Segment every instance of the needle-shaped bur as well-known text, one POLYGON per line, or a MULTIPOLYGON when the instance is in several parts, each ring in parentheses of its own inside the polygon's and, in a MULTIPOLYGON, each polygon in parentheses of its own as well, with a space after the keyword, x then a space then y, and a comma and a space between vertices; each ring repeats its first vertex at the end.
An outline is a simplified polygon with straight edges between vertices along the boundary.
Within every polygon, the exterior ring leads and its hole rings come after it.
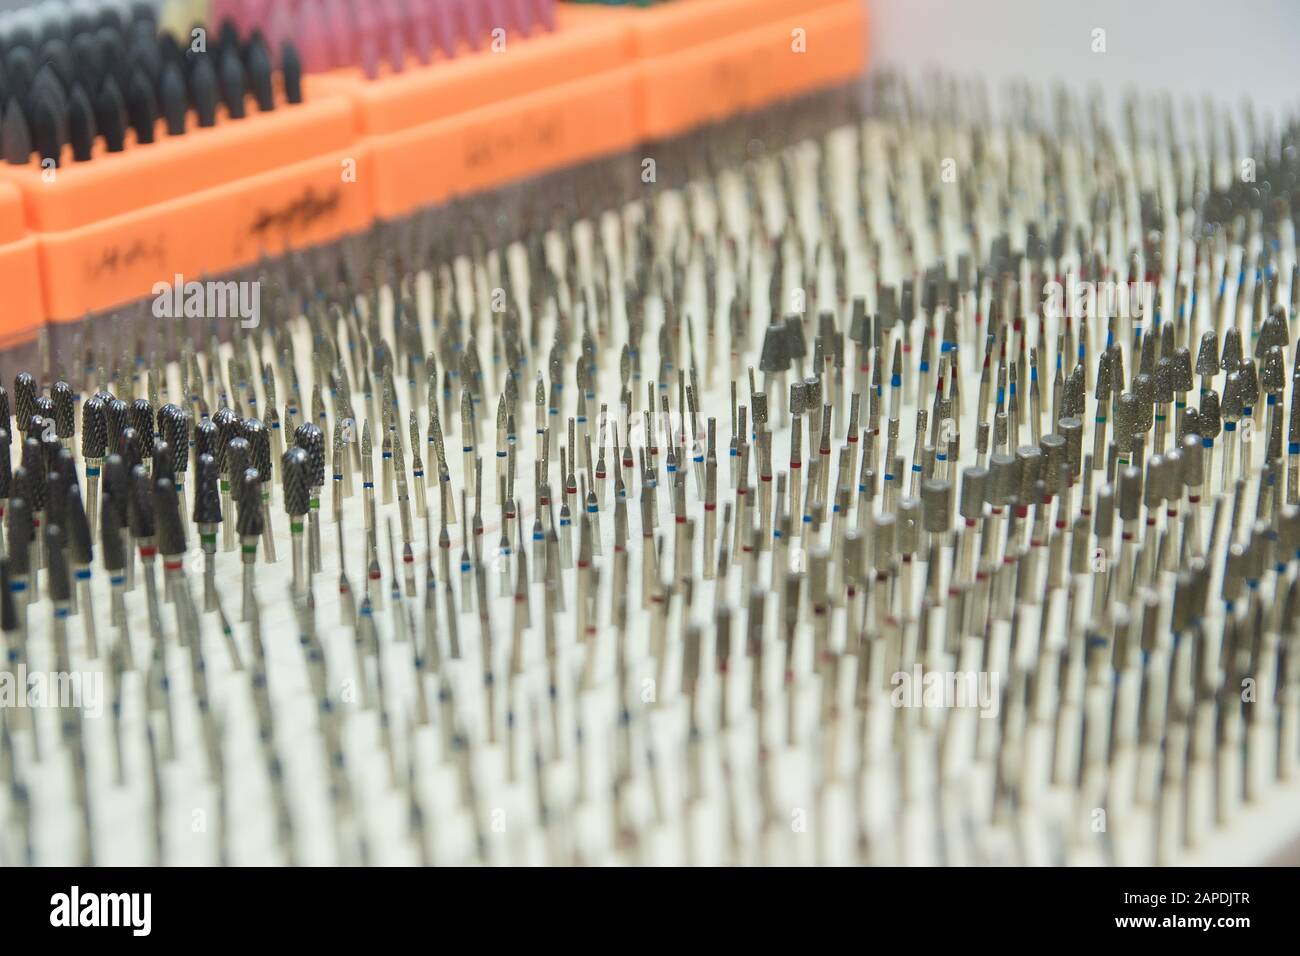
POLYGON ((295 593, 301 593, 305 584, 304 563, 304 530, 303 517, 308 512, 310 499, 309 476, 310 465, 308 453, 302 447, 294 446, 287 450, 282 459, 281 469, 283 484, 285 511, 289 515, 293 558, 293 576, 295 593))

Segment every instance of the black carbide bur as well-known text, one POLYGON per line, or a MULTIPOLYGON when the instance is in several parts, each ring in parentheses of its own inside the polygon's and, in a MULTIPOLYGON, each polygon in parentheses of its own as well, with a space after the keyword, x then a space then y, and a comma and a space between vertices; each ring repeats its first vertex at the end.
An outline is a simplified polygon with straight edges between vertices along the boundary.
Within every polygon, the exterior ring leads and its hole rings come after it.
POLYGON ((293 581, 295 593, 301 593, 304 583, 303 517, 309 509, 310 491, 308 486, 310 465, 308 453, 302 447, 292 446, 286 450, 282 458, 281 470, 285 509, 290 519, 293 571, 293 581))
POLYGON ((130 426, 137 432, 140 453, 142 460, 152 458, 154 439, 154 410, 148 399, 140 398, 131 403, 129 419, 130 426))
POLYGON ((92 534, 80 491, 75 485, 67 489, 67 499, 65 507, 65 526, 68 530, 68 537, 73 564, 79 567, 89 566, 93 558, 93 541, 92 534))
POLYGON ((0 631, 8 634, 17 631, 19 627, 19 620, 17 610, 12 591, 12 575, 9 557, 0 558, 0 631))
POLYGON ((110 453, 120 453, 123 433, 129 425, 129 416, 130 412, 128 403, 115 397, 105 406, 105 417, 107 436, 107 448, 110 453))
POLYGON ((268 483, 273 479, 271 448, 269 431, 259 419, 251 418, 244 421, 244 436, 248 442, 251 452, 251 465, 259 471, 260 481, 264 484, 268 483))
POLYGON ((281 68, 283 89, 286 101, 291 104, 299 104, 303 101, 302 86, 302 67, 301 60, 296 47, 291 41, 286 40, 281 46, 281 68))
POLYGON ((246 470, 252 467, 251 447, 246 439, 241 436, 236 436, 228 443, 226 461, 227 475, 233 497, 237 500, 241 500, 241 493, 240 484, 244 477, 246 470))
POLYGON ((151 479, 142 466, 137 466, 131 471, 128 501, 128 519, 131 535, 140 541, 142 557, 151 557, 152 544, 143 544, 154 538, 156 533, 156 522, 153 498, 153 487, 151 479))
POLYGON ((11 574, 23 578, 24 588, 26 577, 30 572, 30 547, 34 534, 33 517, 31 507, 25 498, 16 495, 9 503, 8 515, 9 519, 8 550, 11 574))
POLYGON ((65 537, 60 525, 49 525, 46 530, 46 554, 47 564, 45 577, 50 599, 57 606, 67 604, 71 599, 71 583, 64 546, 65 537))
POLYGON ((212 457, 215 461, 219 439, 219 428, 210 418, 201 420, 195 425, 194 434, 194 451, 196 463, 200 457, 206 455, 212 457))
POLYGON ((112 510, 115 514, 116 524, 119 529, 126 528, 128 503, 128 486, 129 478, 123 458, 116 454, 111 454, 105 460, 103 468, 103 493, 105 512, 112 510))
POLYGON ((133 427, 127 426, 121 433, 119 443, 121 456, 128 474, 138 465, 143 463, 140 447, 140 440, 137 432, 133 427))
POLYGON ((30 438, 25 442, 24 453, 24 461, 31 457, 32 463, 29 467, 26 463, 15 472, 15 479, 19 494, 23 495, 30 505, 34 514, 39 515, 45 511, 46 482, 40 477, 45 474, 43 455, 39 454, 38 443, 30 438), (38 449, 36 454, 31 454, 33 447, 38 449))
POLYGON ((8 391, 0 384, 0 426, 7 430, 11 429, 11 409, 8 391))
POLYGON ((306 451, 308 456, 307 482, 310 487, 309 510, 309 539, 308 543, 309 565, 312 572, 322 571, 319 523, 319 494, 324 482, 325 467, 324 437, 320 428, 313 422, 305 422, 295 430, 295 443, 306 451))
POLYGON ((230 119, 242 119, 246 116, 245 105, 246 79, 244 70, 236 48, 226 50, 221 56, 219 67, 219 83, 221 101, 225 106, 230 119))
POLYGON ((158 533, 158 551, 163 556, 165 570, 174 570, 180 567, 180 557, 185 551, 187 542, 183 518, 175 486, 169 479, 165 478, 154 482, 154 504, 158 533))
POLYGON ((145 72, 137 67, 130 75, 124 93, 126 112, 131 128, 135 131, 137 143, 150 144, 154 142, 155 128, 159 113, 157 98, 153 86, 145 72))
POLYGON ((36 410, 36 382, 30 373, 24 371, 17 374, 14 381, 15 412, 20 430, 26 432, 30 422, 36 410))
POLYGON ((304 422, 295 431, 295 444, 307 452, 309 460, 308 483, 312 489, 323 487, 325 471, 324 438, 320 429, 314 422, 304 422))
POLYGON ((222 522, 222 507, 217 466, 212 454, 204 453, 197 456, 194 502, 192 518, 198 528, 201 545, 205 553, 204 582, 204 610, 212 610, 216 607, 214 562, 216 547, 216 526, 222 522))
POLYGON ((202 526, 214 526, 222 521, 222 511, 219 484, 219 474, 214 457, 204 452, 196 460, 196 480, 192 520, 199 526, 202 534, 202 526))
POLYGON ((275 108, 271 61, 266 46, 260 35, 255 35, 247 46, 247 84, 260 110, 266 112, 275 108))
POLYGON ((125 145, 126 131, 130 123, 126 103, 120 84, 112 74, 105 76, 94 102, 94 110, 96 127, 104 139, 106 150, 111 153, 124 151, 125 145))
POLYGON ((66 124, 62 117, 59 104, 54 97, 42 90, 34 93, 31 109, 31 133, 32 143, 41 160, 43 167, 57 167, 60 163, 63 140, 61 134, 62 127, 66 124))
POLYGON ((67 441, 73 437, 75 430, 74 394, 70 385, 63 381, 58 381, 52 386, 51 395, 54 408, 54 416, 57 436, 60 440, 67 441))
MULTIPOLYGON (((244 436, 250 445, 251 466, 258 471, 261 498, 264 512, 269 505, 272 475, 272 457, 269 431, 261 421, 255 418, 249 418, 244 421, 244 436)), ((276 555, 271 525, 268 517, 264 515, 264 529, 263 536, 264 558, 267 563, 275 563, 276 555)))
POLYGON ((177 487, 183 486, 184 477, 188 470, 189 459, 188 414, 178 406, 168 403, 159 408, 157 419, 159 436, 172 450, 172 466, 177 487))
POLYGON ((238 419, 233 410, 227 407, 222 407, 210 419, 217 429, 217 437, 210 452, 216 460, 219 470, 224 476, 227 472, 227 452, 230 441, 239 433, 239 424, 238 419))
POLYGON ((165 441, 159 440, 154 443, 152 467, 152 477, 156 484, 163 479, 175 483, 175 473, 173 462, 172 447, 165 441))
POLYGON ((93 107, 85 88, 79 83, 75 83, 69 93, 68 110, 68 127, 69 141, 75 162, 84 162, 92 159, 94 144, 98 134, 93 107))
POLYGON ((213 127, 216 123, 217 106, 220 101, 219 85, 214 64, 211 55, 206 54, 195 57, 189 76, 189 88, 190 98, 195 110, 198 127, 213 127))
POLYGON ((245 555, 249 546, 249 539, 255 539, 262 534, 263 526, 260 485, 256 469, 250 467, 245 469, 240 479, 237 503, 237 529, 239 534, 245 541, 245 555))
POLYGON ((12 465, 10 455, 10 437, 6 428, 0 428, 0 518, 3 517, 4 502, 10 497, 12 481, 12 465))
POLYGON ((244 571, 243 581, 244 587, 242 618, 246 621, 251 620, 254 614, 254 565, 256 558, 257 541, 264 529, 263 512, 259 477, 255 468, 248 468, 240 479, 238 500, 237 529, 241 539, 241 554, 244 571))
POLYGON ((47 432, 57 438, 57 431, 55 427, 54 410, 54 403, 50 397, 43 395, 39 395, 35 398, 33 419, 38 420, 40 427, 29 430, 43 441, 47 432))
POLYGON ((29 163, 33 149, 31 134, 22 105, 16 97, 10 97, 4 109, 3 119, 0 123, 0 139, 3 143, 3 159, 13 165, 25 165, 29 163))
POLYGON ((122 593, 125 586, 125 573, 128 557, 121 523, 115 508, 105 507, 100 532, 101 557, 105 571, 108 573, 112 592, 112 603, 111 622, 116 626, 122 626, 125 621, 125 607, 122 593))
MULTIPOLYGON (((282 459, 282 473, 284 492, 285 511, 293 518, 300 518, 307 513, 309 507, 310 493, 309 481, 310 463, 309 455, 303 448, 296 446, 288 449, 282 459)), ((297 522, 297 526, 301 529, 301 522, 297 522)))
POLYGON ((46 519, 46 525, 55 525, 64 526, 64 510, 66 506, 66 482, 62 473, 57 470, 51 470, 46 473, 44 495, 46 519))
POLYGON ((102 459, 106 453, 107 441, 107 431, 104 402, 98 396, 92 396, 82 404, 81 447, 82 456, 89 460, 102 459))
MULTIPOLYGON (((212 445, 212 452, 218 472, 224 510, 229 511, 232 504, 233 489, 229 479, 228 456, 229 443, 238 433, 238 420, 233 410, 227 407, 221 407, 211 418, 217 429, 216 438, 212 445)), ((226 521, 223 528, 223 551, 234 550, 235 521, 226 521)))
POLYGON ((159 98, 161 111, 169 136, 183 135, 186 131, 187 109, 187 94, 184 76, 179 65, 173 61, 164 65, 159 84, 159 98))

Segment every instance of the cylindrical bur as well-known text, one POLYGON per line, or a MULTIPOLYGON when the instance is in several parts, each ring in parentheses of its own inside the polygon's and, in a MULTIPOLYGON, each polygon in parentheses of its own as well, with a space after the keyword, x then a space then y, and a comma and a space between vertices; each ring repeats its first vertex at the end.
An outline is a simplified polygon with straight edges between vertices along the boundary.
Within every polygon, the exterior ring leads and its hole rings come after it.
POLYGON ((994 453, 990 459, 990 489, 989 502, 995 508, 1003 508, 1018 498, 1020 482, 1021 462, 1015 457, 1005 453, 994 453))
POLYGON ((1044 456, 1040 448, 1028 445, 1017 448, 1016 455, 1019 466, 1019 486, 1016 493, 1019 504, 1024 507, 1039 500, 1035 494, 1035 488, 1042 477, 1044 456))
POLYGON ((1280 560, 1292 561, 1300 557, 1300 508, 1295 505, 1288 504, 1281 509, 1278 526, 1278 556, 1280 560))
POLYGON ((1050 494, 1057 494, 1064 490, 1070 476, 1067 457, 1066 439, 1061 434, 1052 433, 1041 436, 1040 449, 1042 453, 1042 471, 1040 476, 1045 483, 1050 494))
POLYGON ((271 483, 273 478, 271 446, 269 429, 258 419, 251 418, 244 421, 244 437, 249 442, 251 467, 255 468, 258 473, 263 512, 263 558, 268 563, 275 563, 274 539, 267 509, 269 509, 271 483))
POLYGON ((1058 430, 1065 440, 1067 473, 1068 483, 1072 484, 1079 478, 1083 459, 1082 441, 1083 437, 1083 428, 1082 421, 1076 417, 1063 417, 1058 422, 1058 430))
POLYGON ((222 522, 222 506, 219 485, 219 474, 215 459, 211 454, 203 453, 196 458, 196 475, 194 501, 192 517, 198 528, 201 544, 205 554, 204 579, 204 610, 214 610, 216 605, 215 580, 216 527, 222 522))
POLYGON ((1121 471, 1119 477, 1119 509, 1121 520, 1125 522, 1138 520, 1141 512, 1142 496, 1142 473, 1136 466, 1128 466, 1121 471))
POLYGON ((897 521, 892 513, 873 515, 872 524, 872 563, 878 574, 886 574, 891 568, 893 556, 895 552, 895 533, 897 521))
POLYGON ((56 433, 60 441, 66 443, 72 438, 75 430, 74 395, 71 387, 66 381, 58 381, 51 387, 51 397, 53 402, 56 433))
POLYGON ((924 508, 924 520, 925 530, 933 534, 945 535, 950 529, 951 485, 947 480, 937 479, 929 479, 922 484, 921 495, 924 508))
POLYGON ((976 466, 963 469, 959 509, 962 518, 969 522, 975 522, 982 516, 984 503, 988 494, 990 477, 988 469, 976 466))

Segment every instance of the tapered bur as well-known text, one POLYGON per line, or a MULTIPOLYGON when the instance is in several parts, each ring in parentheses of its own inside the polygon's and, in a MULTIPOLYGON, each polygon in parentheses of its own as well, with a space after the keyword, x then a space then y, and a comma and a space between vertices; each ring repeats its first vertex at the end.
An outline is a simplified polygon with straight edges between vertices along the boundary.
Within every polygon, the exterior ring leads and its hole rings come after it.
POLYGON ((72 560, 79 565, 89 565, 93 557, 93 545, 90 527, 79 488, 74 485, 67 488, 67 500, 65 506, 65 525, 67 529, 72 560))
POLYGON ((137 538, 153 538, 156 533, 156 520, 153 496, 153 484, 148 474, 142 466, 137 465, 132 471, 130 478, 130 486, 128 520, 132 535, 137 538))
POLYGON ((231 119, 242 119, 246 116, 244 99, 245 89, 245 74, 237 52, 229 48, 221 58, 220 75, 220 87, 221 99, 231 119))
POLYGON ((113 76, 107 75, 104 80, 94 104, 96 126, 104 139, 106 148, 110 153, 123 151, 128 121, 125 101, 117 82, 113 76))
POLYGON ((68 569, 65 548, 67 537, 60 526, 52 524, 46 529, 45 538, 47 565, 45 571, 46 585, 51 601, 56 605, 68 602, 71 598, 71 581, 68 569))
POLYGON ((30 570, 30 546, 33 534, 32 511, 26 499, 21 497, 14 497, 9 501, 8 516, 9 527, 8 548, 11 573, 15 575, 27 575, 30 570))
POLYGON ((130 124, 136 134, 137 143, 149 144, 154 141, 155 126, 158 115, 158 104, 153 87, 143 70, 137 69, 132 72, 126 91, 126 109, 130 124))
POLYGON ((247 81, 259 109, 264 112, 273 110, 275 106, 271 63, 265 44, 258 37, 250 44, 247 57, 247 81))
POLYGON ((297 104, 302 102, 302 64, 296 47, 292 42, 286 41, 281 47, 281 64, 283 88, 286 101, 291 104, 297 104))
POLYGON ((200 127, 210 127, 215 125, 217 106, 220 100, 219 86, 214 66, 210 56, 204 55, 196 58, 191 68, 189 77, 190 97, 196 113, 197 122, 200 127))
POLYGON ((187 96, 184 78, 179 65, 170 61, 163 69, 159 87, 159 97, 161 110, 169 135, 174 136, 183 134, 186 129, 187 107, 187 96))
POLYGON ((11 96, 5 108, 2 125, 4 160, 13 165, 24 165, 28 163, 33 149, 31 134, 22 108, 16 96, 11 96))
POLYGON ((73 87, 68 99, 68 133, 74 161, 83 162, 91 158, 93 147, 97 132, 93 108, 84 88, 78 82, 73 87))

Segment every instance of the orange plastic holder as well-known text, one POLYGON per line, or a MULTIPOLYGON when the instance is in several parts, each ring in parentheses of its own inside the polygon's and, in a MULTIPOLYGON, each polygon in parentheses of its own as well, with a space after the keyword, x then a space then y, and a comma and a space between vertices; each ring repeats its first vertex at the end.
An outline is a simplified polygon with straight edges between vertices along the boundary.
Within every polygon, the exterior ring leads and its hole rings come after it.
POLYGON ((368 82, 356 68, 307 78, 307 92, 343 94, 355 99, 357 123, 372 151, 374 213, 381 218, 397 217, 435 203, 629 148, 639 140, 637 73, 632 65, 631 37, 624 11, 563 6, 557 10, 557 30, 524 37, 505 36, 505 47, 496 53, 489 46, 423 67, 415 66, 368 82))
POLYGON ((45 313, 40 289, 37 241, 26 233, 23 210, 23 198, 19 188, 0 180, 0 289, 4 289, 4 301, 0 309, 0 350, 34 340, 44 320, 45 313))
POLYGON ((68 321, 148 295, 155 284, 181 274, 188 281, 234 269, 288 248, 327 241, 364 228, 372 217, 365 149, 357 143, 351 102, 343 97, 323 97, 313 102, 287 106, 169 138, 161 127, 153 145, 132 144, 119 154, 99 153, 89 164, 63 163, 57 170, 45 171, 38 165, 5 168, 1 174, 22 191, 27 223, 38 238, 46 313, 53 321, 68 321))
MULTIPOLYGON (((642 134, 649 139, 668 138, 698 126, 859 76, 866 64, 865 9, 860 0, 845 0, 829 5, 819 0, 773 3, 769 6, 782 9, 780 16, 754 27, 686 47, 684 41, 704 31, 681 14, 691 9, 690 5, 643 11, 649 19, 636 27, 639 49, 681 50, 642 58, 642 134), (683 41, 679 46, 670 41, 675 37, 683 41)), ((733 0, 720 0, 715 12, 738 4, 733 0)))
POLYGON ((402 73, 386 72, 374 81, 366 80, 360 69, 352 68, 306 77, 304 86, 308 100, 317 94, 345 94, 356 102, 358 129, 367 135, 392 133, 481 108, 498 105, 540 90, 596 76, 632 63, 631 38, 626 19, 614 11, 560 5, 557 11, 555 32, 536 32, 528 37, 506 34, 503 47, 495 51, 489 42, 476 52, 465 46, 456 58, 436 60, 426 67, 414 63, 402 73))

